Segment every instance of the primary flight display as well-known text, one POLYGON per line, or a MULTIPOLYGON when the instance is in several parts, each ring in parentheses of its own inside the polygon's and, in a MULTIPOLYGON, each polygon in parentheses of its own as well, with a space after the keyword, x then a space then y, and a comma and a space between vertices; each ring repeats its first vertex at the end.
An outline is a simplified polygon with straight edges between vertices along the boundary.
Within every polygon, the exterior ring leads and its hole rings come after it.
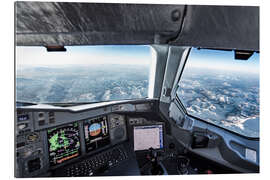
POLYGON ((88 152, 93 151, 95 149, 106 146, 106 145, 110 144, 110 140, 108 124, 107 117, 105 116, 101 117, 87 120, 84 122, 84 132, 85 136, 86 152, 88 152))

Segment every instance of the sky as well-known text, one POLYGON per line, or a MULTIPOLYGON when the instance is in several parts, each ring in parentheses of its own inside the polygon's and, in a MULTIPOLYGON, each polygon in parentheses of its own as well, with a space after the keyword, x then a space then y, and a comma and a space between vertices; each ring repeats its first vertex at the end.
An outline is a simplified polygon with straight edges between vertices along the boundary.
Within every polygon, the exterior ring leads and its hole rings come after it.
MULTIPOLYGON (((80 64, 84 65, 97 64, 118 64, 141 65, 150 65, 152 57, 151 48, 150 46, 140 45, 99 45, 95 46, 66 46, 67 52, 47 52, 45 47, 32 47, 22 46, 16 47, 16 60, 17 66, 24 65, 38 66, 61 65, 66 64, 64 65, 80 64)), ((187 62, 188 66, 193 67, 224 70, 237 71, 242 71, 252 73, 259 73, 259 53, 254 53, 251 58, 247 61, 243 60, 234 60, 234 51, 224 51, 201 49, 192 48, 191 52, 187 62)))
POLYGON ((259 53, 255 53, 247 60, 235 60, 234 57, 234 52, 232 51, 215 50, 201 49, 199 50, 195 48, 193 48, 190 53, 189 58, 188 56, 187 66, 192 67, 196 67, 206 69, 212 69, 230 71, 239 71, 258 74, 259 72, 259 53))
POLYGON ((66 46, 67 52, 47 52, 46 47, 38 47, 16 46, 16 65, 30 65, 35 66, 41 65, 45 66, 50 65, 61 65, 84 64, 123 64, 146 65, 150 65, 152 56, 151 53, 151 47, 142 45, 108 45, 104 46, 99 45, 95 46, 66 46))

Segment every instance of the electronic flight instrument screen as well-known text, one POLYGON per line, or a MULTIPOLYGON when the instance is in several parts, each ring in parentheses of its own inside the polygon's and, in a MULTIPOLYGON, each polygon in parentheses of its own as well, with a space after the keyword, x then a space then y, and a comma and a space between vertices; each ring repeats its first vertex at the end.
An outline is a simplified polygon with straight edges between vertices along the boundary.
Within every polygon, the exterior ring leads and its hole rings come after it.
POLYGON ((101 117, 95 118, 94 119, 90 119, 84 122, 84 132, 85 136, 86 152, 89 152, 101 147, 103 147, 109 144, 110 144, 110 140, 109 133, 107 117, 105 116, 101 117))
POLYGON ((79 130, 78 123, 71 123, 66 125, 48 130, 47 133, 48 140, 49 156, 50 165, 52 166, 60 164, 70 159, 72 159, 79 156, 80 154, 80 145, 79 130))
POLYGON ((162 149, 163 147, 163 126, 162 124, 159 124, 155 125, 151 125, 139 126, 135 126, 133 127, 134 131, 133 130, 134 136, 134 150, 137 151, 143 150, 147 150, 152 147, 154 149, 162 149))

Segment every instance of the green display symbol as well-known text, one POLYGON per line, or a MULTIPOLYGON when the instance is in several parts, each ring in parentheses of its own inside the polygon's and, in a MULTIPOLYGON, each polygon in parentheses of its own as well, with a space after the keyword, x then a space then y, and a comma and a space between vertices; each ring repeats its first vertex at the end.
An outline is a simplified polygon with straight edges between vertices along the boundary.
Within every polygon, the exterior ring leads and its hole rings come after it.
POLYGON ((54 135, 49 139, 50 145, 50 151, 54 151, 58 149, 58 148, 62 148, 62 147, 66 149, 68 147, 69 147, 70 144, 68 139, 65 135, 65 131, 63 130, 61 130, 60 133, 57 133, 54 135))

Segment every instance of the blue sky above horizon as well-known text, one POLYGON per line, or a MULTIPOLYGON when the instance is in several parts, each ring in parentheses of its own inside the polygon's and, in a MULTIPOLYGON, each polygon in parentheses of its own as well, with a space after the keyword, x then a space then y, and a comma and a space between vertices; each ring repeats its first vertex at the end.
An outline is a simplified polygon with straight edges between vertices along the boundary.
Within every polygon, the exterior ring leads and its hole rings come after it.
MULTIPOLYGON (((66 46, 67 50, 66 52, 47 52, 45 47, 16 47, 16 61, 17 65, 45 66, 54 65, 67 65, 84 64, 82 65, 91 64, 117 64, 140 65, 151 65, 152 55, 151 46, 145 45, 96 45, 94 46, 66 46)), ((228 71, 239 71, 259 74, 259 53, 255 53, 247 60, 235 60, 233 51, 212 50, 192 48, 190 55, 189 55, 186 67, 195 67, 203 69, 214 69, 228 71)))
POLYGON ((73 64, 119 64, 150 65, 152 56, 151 47, 144 45, 98 45, 94 46, 66 46, 67 52, 47 52, 45 47, 16 47, 16 61, 17 65, 53 65, 59 65, 66 64, 64 65, 73 64))
POLYGON ((235 60, 234 57, 234 51, 213 50, 205 49, 200 49, 192 48, 192 49, 188 58, 186 67, 195 67, 203 69, 212 69, 228 71, 240 71, 250 73, 254 73, 258 74, 259 72, 259 53, 255 53, 247 60, 235 60))

